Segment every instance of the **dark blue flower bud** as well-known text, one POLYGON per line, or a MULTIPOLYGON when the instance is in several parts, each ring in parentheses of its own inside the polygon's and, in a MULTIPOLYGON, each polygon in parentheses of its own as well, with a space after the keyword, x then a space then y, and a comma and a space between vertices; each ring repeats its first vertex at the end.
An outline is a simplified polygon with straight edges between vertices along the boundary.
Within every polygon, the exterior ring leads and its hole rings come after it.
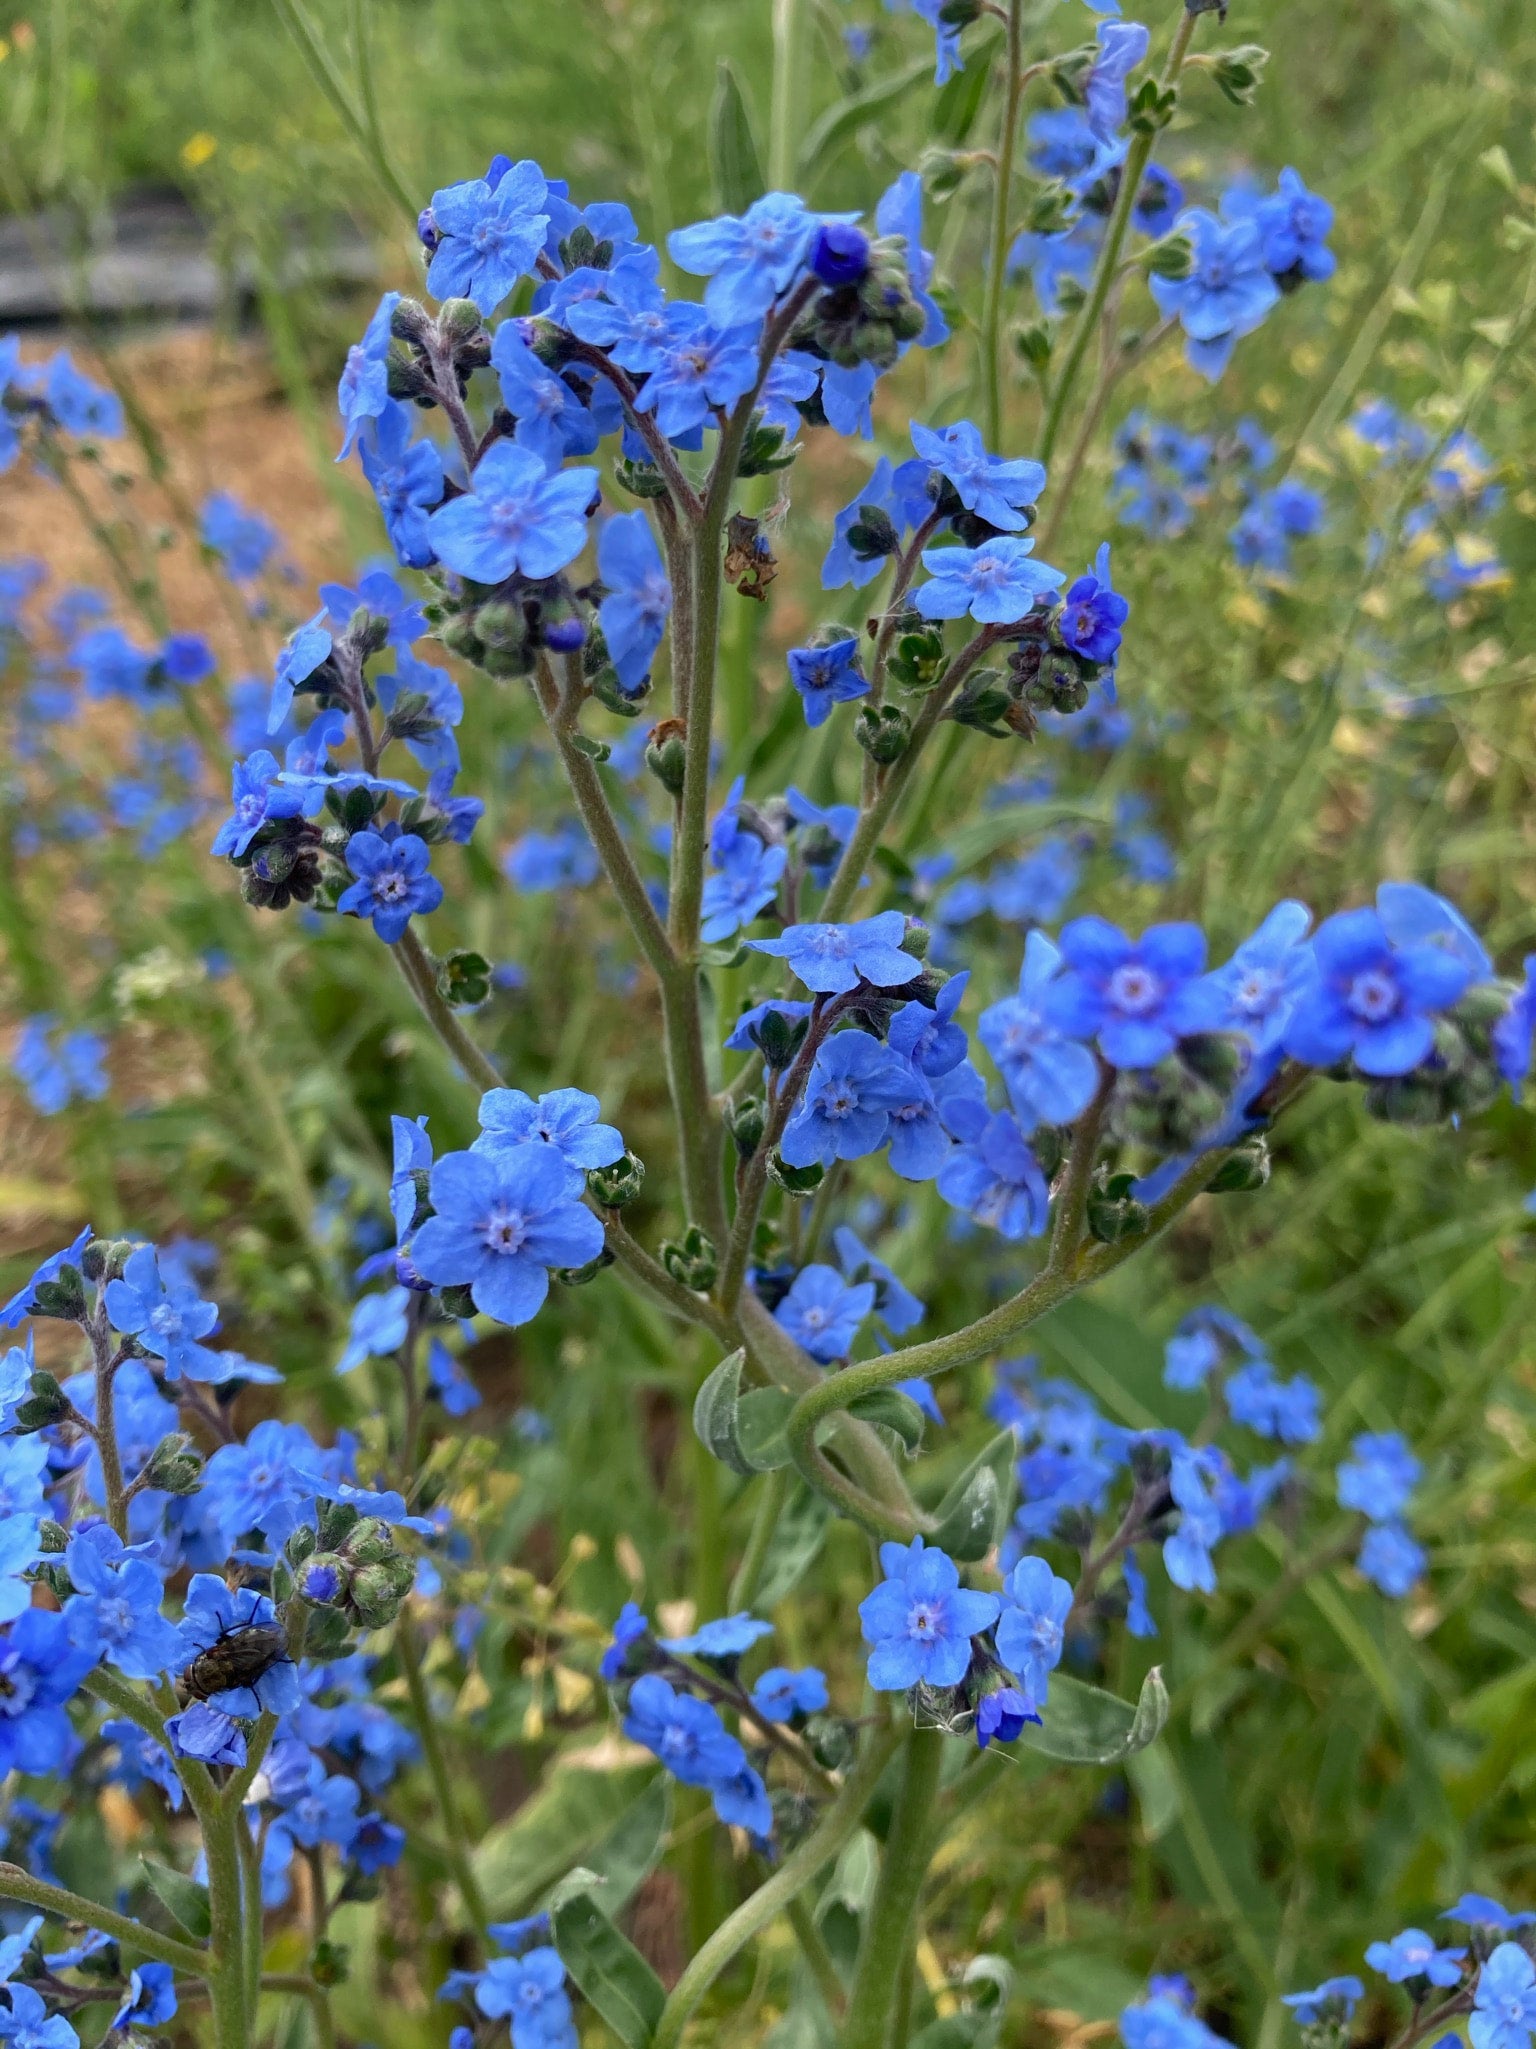
POLYGON ((832 288, 861 283, 869 270, 870 239, 855 223, 828 222, 820 228, 813 244, 809 261, 812 272, 823 283, 832 288))

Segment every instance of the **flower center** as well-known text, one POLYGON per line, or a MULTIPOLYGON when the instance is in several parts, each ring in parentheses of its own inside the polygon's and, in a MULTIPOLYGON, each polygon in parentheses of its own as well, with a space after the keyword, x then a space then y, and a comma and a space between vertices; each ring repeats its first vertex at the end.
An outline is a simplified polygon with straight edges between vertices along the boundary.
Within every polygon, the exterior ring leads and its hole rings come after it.
POLYGON ((911 1609, 908 1620, 908 1635, 930 1643, 939 1634, 940 1615, 929 1603, 917 1602, 911 1609))
POLYGON ((1157 977, 1141 965, 1131 964, 1117 969, 1109 981, 1109 996, 1119 1010, 1142 1016, 1156 1007, 1162 996, 1162 989, 1157 977))
POLYGON ((375 896, 384 902, 399 902, 407 896, 409 888, 408 880, 400 870, 390 870, 378 877, 375 883, 375 896))
POLYGON ((482 1224, 481 1229, 482 1236, 489 1250, 500 1255, 513 1255, 519 1252, 528 1235, 528 1225, 524 1214, 516 1209, 500 1206, 491 1211, 482 1224))
POLYGON ((1367 1023, 1379 1022, 1392 1015, 1398 1006, 1398 991, 1390 975, 1381 970, 1368 970, 1351 981, 1346 1000, 1349 1009, 1367 1023))
POLYGON ((178 1311, 169 1302, 162 1302, 152 1311, 149 1321, 150 1328, 159 1336, 168 1339, 178 1338, 182 1331, 182 1320, 178 1311))

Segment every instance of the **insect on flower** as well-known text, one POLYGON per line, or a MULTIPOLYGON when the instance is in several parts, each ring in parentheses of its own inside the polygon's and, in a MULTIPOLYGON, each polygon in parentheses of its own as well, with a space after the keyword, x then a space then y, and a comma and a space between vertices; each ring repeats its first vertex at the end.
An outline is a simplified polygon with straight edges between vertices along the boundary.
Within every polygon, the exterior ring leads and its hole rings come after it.
POLYGON ((274 1665, 288 1659, 287 1631, 277 1623, 251 1623, 223 1631, 215 1642, 197 1654, 179 1676, 178 1691, 183 1699, 206 1701, 223 1692, 240 1687, 252 1687, 274 1665))

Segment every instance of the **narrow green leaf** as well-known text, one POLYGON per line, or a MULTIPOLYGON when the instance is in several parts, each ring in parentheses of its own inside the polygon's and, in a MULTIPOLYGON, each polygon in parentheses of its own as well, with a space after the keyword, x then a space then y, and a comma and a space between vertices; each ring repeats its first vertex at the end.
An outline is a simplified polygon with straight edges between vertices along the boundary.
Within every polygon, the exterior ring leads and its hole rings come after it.
POLYGON ((541 1902, 542 1910, 551 1914, 567 1900, 582 1892, 594 1893, 610 1918, 620 1913, 659 1860, 671 1826, 673 1804, 670 1782, 660 1773, 587 1854, 584 1862, 562 1877, 541 1902))
POLYGON ((585 1892, 559 1905, 553 1916, 554 1943, 575 1985, 629 2049, 646 2049, 665 2005, 666 1995, 660 1979, 637 1950, 608 1919, 585 1892))
POLYGON ((726 213, 741 214, 768 189, 739 76, 728 58, 718 59, 716 85, 709 116, 709 148, 712 174, 720 207, 726 213))
POLYGON ((162 1903, 181 1928, 195 1940, 206 1941, 211 1933, 210 1903, 207 1889, 188 1876, 146 1856, 141 1859, 148 1882, 162 1903))
POLYGON ((743 1453, 738 1434, 737 1421, 741 1375, 745 1361, 745 1350, 739 1349, 726 1357, 707 1377, 698 1390, 693 1407, 693 1424, 696 1435, 713 1456, 744 1477, 755 1471, 743 1453))
POLYGON ((1144 1682, 1137 1703, 1132 1704, 1101 1690, 1057 1673, 1052 1674, 1042 1725, 1025 1725, 1020 1742, 1060 1761, 1090 1765, 1105 1765, 1123 1762, 1153 1742, 1167 1721, 1169 1701, 1159 1668, 1153 1668, 1144 1682))
POLYGON ((979 111, 992 75, 992 60, 1002 38, 994 37, 983 43, 979 41, 969 54, 964 68, 953 76, 937 94, 932 113, 932 128, 935 141, 948 148, 959 148, 966 141, 979 111))
POLYGON ((926 57, 834 104, 815 122, 805 137, 800 153, 800 184, 807 187, 837 148, 860 129, 880 116, 922 81, 932 79, 932 62, 926 57))
POLYGON ((543 1787, 508 1819, 489 1830, 473 1852, 472 1863, 492 1915, 508 1919, 531 1911, 553 1883, 576 1864, 588 1864, 613 1879, 614 1869, 608 1849, 619 1835, 624 1819, 646 1795, 656 1775, 648 1766, 609 1772, 557 1767, 543 1787))
POLYGON ((850 1406, 849 1412, 866 1422, 879 1425, 892 1431, 899 1437, 909 1456, 915 1454, 922 1442, 925 1424, 923 1412, 912 1398, 894 1387, 872 1390, 857 1398, 850 1406))

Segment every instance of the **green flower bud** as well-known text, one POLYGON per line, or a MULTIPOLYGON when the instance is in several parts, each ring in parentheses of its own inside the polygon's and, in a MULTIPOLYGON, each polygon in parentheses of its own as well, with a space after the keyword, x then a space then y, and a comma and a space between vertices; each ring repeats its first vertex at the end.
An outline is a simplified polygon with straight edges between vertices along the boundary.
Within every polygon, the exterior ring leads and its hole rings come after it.
POLYGON ((646 1172, 644 1164, 633 1152, 627 1150, 621 1159, 607 1166, 587 1171, 587 1189, 600 1207, 617 1210, 621 1209, 637 1199, 643 1187, 646 1172))
POLYGON ((860 709, 855 726, 855 737, 861 748, 879 765, 887 766, 896 761, 906 750, 910 740, 911 721, 899 707, 883 704, 875 707, 866 705, 860 709))
POLYGON ((362 1567, 352 1578, 349 1596, 349 1608, 360 1624, 369 1629, 382 1628, 394 1620, 414 1581, 415 1569, 412 1561, 396 1552, 388 1557, 362 1567))
POLYGON ((1270 1178, 1271 1162, 1267 1137, 1262 1133, 1256 1133, 1241 1144, 1223 1164, 1207 1187, 1210 1193, 1255 1192, 1264 1187, 1270 1178))
POLYGON ((797 1197, 810 1195, 819 1187, 825 1176, 825 1170, 817 1163, 802 1167, 794 1167, 785 1162, 781 1154, 776 1150, 770 1155, 769 1166, 770 1175, 774 1182, 788 1193, 797 1197))
POLYGON ((665 1240, 661 1247, 662 1264, 673 1279, 692 1292, 704 1292, 714 1284, 718 1270, 718 1254, 713 1241, 697 1224, 689 1223, 681 1241, 665 1240))
POLYGON ((484 1003, 491 994, 491 963, 477 951, 460 949, 449 953, 440 964, 436 978, 437 991, 453 1009, 472 1009, 484 1003))
POLYGON ((190 1496, 200 1488, 203 1461, 191 1437, 185 1433, 175 1432, 163 1438, 152 1453, 141 1476, 146 1487, 177 1496, 190 1496))
POLYGON ((750 1158, 756 1151, 761 1142, 765 1127, 764 1105, 756 1097, 748 1097, 736 1106, 729 1119, 729 1127, 739 1155, 744 1160, 750 1158))

